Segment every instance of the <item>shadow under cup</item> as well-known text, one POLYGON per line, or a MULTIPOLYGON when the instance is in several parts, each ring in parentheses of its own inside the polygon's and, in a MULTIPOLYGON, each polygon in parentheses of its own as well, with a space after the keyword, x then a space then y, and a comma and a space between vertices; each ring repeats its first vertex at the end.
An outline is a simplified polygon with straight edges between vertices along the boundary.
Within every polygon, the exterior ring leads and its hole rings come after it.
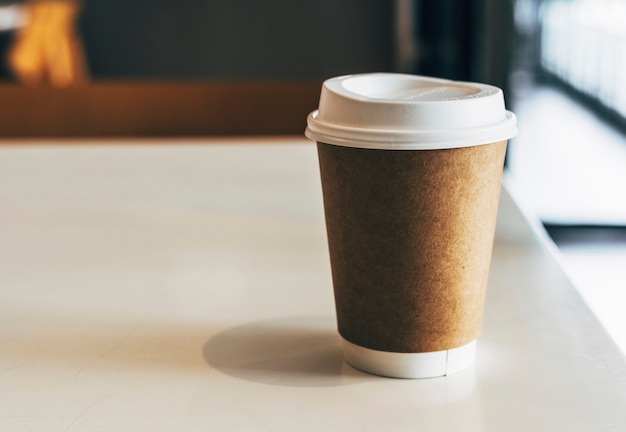
POLYGON ((501 180, 507 140, 516 134, 516 120, 513 113, 506 111, 502 90, 485 84, 460 82, 402 74, 362 74, 332 78, 323 84, 318 110, 309 115, 305 135, 317 143, 338 327, 343 343, 344 358, 354 366, 367 372, 391 377, 422 378, 448 375, 472 364, 481 327, 486 287, 493 244, 501 180))

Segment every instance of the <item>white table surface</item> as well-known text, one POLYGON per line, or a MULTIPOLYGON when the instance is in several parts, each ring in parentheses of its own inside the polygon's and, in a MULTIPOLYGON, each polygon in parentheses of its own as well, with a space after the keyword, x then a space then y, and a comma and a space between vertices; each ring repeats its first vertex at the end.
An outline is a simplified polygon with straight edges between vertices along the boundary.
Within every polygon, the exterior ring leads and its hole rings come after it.
POLYGON ((301 138, 295 138, 99 141, 83 147, 79 141, 49 141, 26 145, 4 141, 0 147, 0 431, 415 431, 626 431, 626 361, 565 276, 551 247, 531 217, 524 216, 507 191, 503 189, 484 323, 475 366, 450 377, 421 380, 401 380, 375 377, 354 370, 342 361, 335 320, 315 146, 301 138))

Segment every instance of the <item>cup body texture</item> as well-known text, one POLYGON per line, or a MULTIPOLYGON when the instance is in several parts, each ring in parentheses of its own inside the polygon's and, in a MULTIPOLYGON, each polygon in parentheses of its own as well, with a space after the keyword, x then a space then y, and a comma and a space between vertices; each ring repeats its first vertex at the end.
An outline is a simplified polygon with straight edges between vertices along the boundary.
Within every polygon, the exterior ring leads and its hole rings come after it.
POLYGON ((387 150, 346 147, 317 142, 323 193, 325 215, 339 334, 350 343, 374 350, 399 353, 425 353, 451 349, 465 345, 477 338, 481 328, 486 287, 492 250, 506 141, 475 146, 432 150, 387 150))

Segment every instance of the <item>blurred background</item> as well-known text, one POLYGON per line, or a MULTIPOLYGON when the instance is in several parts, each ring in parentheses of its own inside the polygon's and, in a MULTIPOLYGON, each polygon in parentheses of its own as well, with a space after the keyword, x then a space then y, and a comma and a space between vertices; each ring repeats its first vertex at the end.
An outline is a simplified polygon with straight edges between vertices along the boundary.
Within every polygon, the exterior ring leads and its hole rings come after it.
POLYGON ((138 136, 244 134, 303 134, 306 114, 316 107, 321 81, 332 76, 359 72, 394 71, 489 83, 504 88, 508 107, 518 115, 519 135, 510 143, 505 174, 518 197, 542 222, 561 250, 573 278, 585 298, 626 353, 625 321, 619 315, 626 305, 626 25, 626 0, 193 0, 34 0, 0 2, 0 136, 4 139, 20 137, 79 136, 138 136))

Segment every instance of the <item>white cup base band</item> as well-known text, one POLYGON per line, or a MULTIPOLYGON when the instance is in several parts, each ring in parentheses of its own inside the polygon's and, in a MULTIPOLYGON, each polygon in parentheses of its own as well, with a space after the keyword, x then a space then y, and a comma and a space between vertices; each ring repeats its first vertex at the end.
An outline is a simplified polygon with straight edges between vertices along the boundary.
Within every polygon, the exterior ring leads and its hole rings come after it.
POLYGON ((449 375, 462 370, 471 365, 474 361, 476 349, 476 340, 462 346, 452 349, 433 352, 419 353, 399 353, 380 351, 362 347, 354 344, 342 338, 344 359, 351 365, 360 370, 377 375, 396 378, 429 378, 449 375))

